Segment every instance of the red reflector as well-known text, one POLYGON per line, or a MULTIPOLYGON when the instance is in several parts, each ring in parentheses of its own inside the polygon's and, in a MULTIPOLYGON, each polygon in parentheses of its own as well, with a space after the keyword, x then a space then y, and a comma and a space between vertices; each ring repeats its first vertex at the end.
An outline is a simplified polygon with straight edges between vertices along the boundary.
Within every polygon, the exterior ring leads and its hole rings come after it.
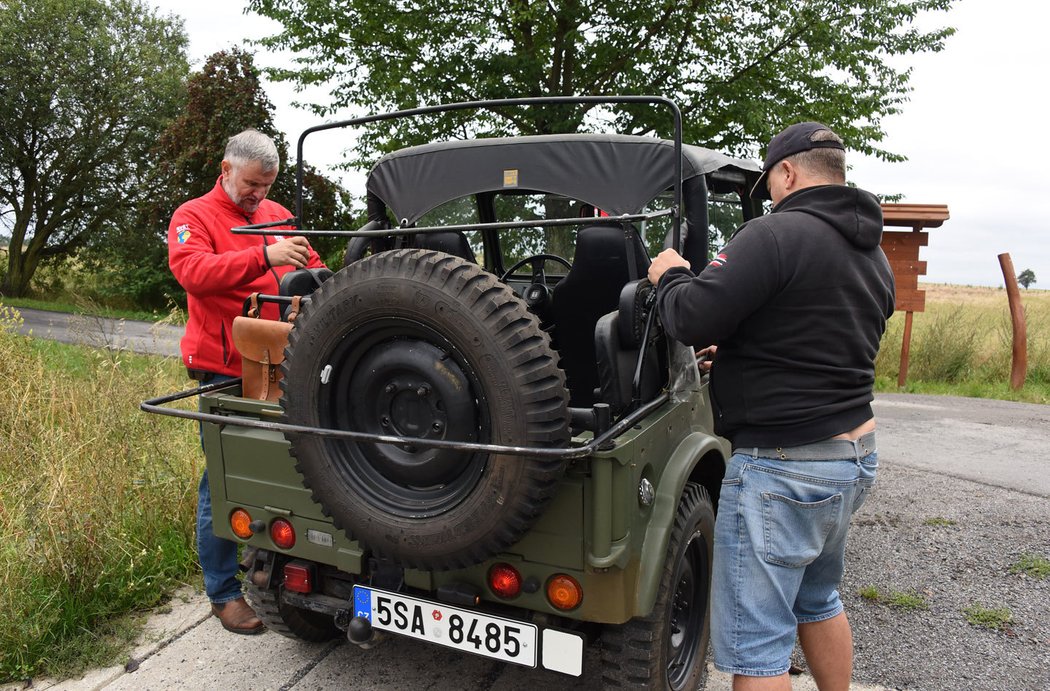
POLYGON ((289 549, 294 546, 296 539, 295 532, 290 522, 282 518, 277 518, 271 523, 270 530, 270 536, 276 546, 282 549, 289 549))
POLYGON ((308 593, 312 592, 313 581, 310 568, 306 565, 292 562, 284 566, 284 587, 289 590, 301 593, 308 593))
POLYGON ((488 575, 488 579, 491 590, 498 596, 504 598, 512 598, 516 596, 520 593, 522 584, 522 578, 517 569, 510 565, 505 563, 498 563, 491 567, 488 575))

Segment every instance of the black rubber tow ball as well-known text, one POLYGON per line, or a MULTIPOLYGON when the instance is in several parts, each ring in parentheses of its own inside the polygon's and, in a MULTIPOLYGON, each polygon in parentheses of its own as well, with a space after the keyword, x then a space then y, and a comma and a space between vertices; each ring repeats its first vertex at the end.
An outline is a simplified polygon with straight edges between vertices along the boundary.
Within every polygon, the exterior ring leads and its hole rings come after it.
POLYGON ((370 647, 374 640, 374 633, 370 621, 364 617, 358 616, 354 616, 350 621, 347 628, 347 637, 349 641, 364 648, 370 647))

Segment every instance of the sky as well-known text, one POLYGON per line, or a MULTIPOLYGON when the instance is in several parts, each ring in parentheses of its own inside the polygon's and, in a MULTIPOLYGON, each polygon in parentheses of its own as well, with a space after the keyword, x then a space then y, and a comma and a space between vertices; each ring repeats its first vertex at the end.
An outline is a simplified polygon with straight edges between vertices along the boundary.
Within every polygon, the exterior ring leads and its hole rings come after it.
MULTIPOLYGON (((910 99, 898 114, 883 120, 887 136, 881 147, 908 157, 904 163, 889 163, 857 154, 849 157, 851 182, 880 195, 901 194, 905 203, 948 205, 950 217, 941 227, 929 230, 929 243, 919 254, 928 264, 924 282, 998 287, 1005 284, 997 255, 1009 252, 1016 273, 1030 268, 1036 276, 1035 288, 1050 288, 1050 223, 1041 204, 1048 196, 1050 145, 1043 129, 1047 127, 1046 87, 1050 80, 1050 55, 1043 44, 1050 5, 1039 0, 960 0, 951 11, 920 20, 924 28, 948 24, 958 30, 940 53, 909 56, 903 64, 912 68, 910 99)), ((147 0, 163 13, 182 16, 189 39, 191 65, 199 70, 208 54, 277 32, 281 26, 267 18, 243 14, 244 0, 147 0)), ((275 124, 293 144, 305 128, 321 123, 315 116, 290 105, 295 100, 324 100, 324 89, 302 96, 286 84, 265 83, 265 88, 275 107, 275 124)), ((306 141, 305 159, 323 167, 339 161, 334 148, 319 135, 306 141)), ((288 55, 256 53, 256 64, 262 68, 287 63, 288 55)), ((352 187, 363 183, 350 177, 344 181, 352 187)), ((348 118, 357 114, 341 113, 332 119, 348 118)))

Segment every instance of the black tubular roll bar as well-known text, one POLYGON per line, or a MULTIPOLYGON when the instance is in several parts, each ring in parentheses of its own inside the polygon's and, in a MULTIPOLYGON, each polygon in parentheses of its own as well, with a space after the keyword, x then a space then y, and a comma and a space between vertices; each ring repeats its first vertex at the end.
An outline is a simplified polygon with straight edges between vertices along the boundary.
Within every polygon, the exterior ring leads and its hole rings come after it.
MULTIPOLYGON (((643 214, 627 214, 616 216, 550 219, 416 227, 405 226, 385 229, 331 230, 295 230, 294 234, 303 236, 344 237, 386 237, 445 231, 467 231, 489 228, 499 230, 503 229, 549 227, 592 224, 598 222, 603 223, 627 223, 635 221, 644 221, 675 214, 671 208, 643 214)), ((295 225, 298 219, 293 217, 285 220, 235 227, 230 230, 236 234, 250 234, 274 236, 288 234, 288 230, 265 230, 279 226, 295 225)))
MULTIPOLYGON (((296 226, 296 235, 336 237, 381 237, 453 230, 504 229, 565 226, 596 222, 623 224, 671 215, 673 226, 673 246, 679 248, 681 243, 682 197, 682 118, 678 106, 669 99, 657 96, 556 96, 530 98, 474 101, 396 111, 319 125, 306 129, 298 139, 297 152, 295 216, 287 220, 236 227, 230 230, 238 234, 283 235, 289 232, 275 229, 280 226, 296 226), (308 135, 322 131, 363 125, 374 122, 461 110, 566 104, 619 104, 646 103, 665 106, 672 112, 674 120, 674 173, 673 200, 670 208, 649 213, 593 218, 569 218, 441 226, 413 227, 379 228, 366 226, 358 230, 303 230, 299 228, 303 209, 304 141, 308 135)), ((194 420, 199 422, 253 428, 289 434, 310 434, 356 442, 378 443, 508 455, 566 460, 584 458, 613 446, 614 440, 671 399, 668 391, 641 405, 639 400, 640 370, 635 372, 633 410, 613 424, 607 404, 596 404, 592 409, 569 409, 572 423, 585 419, 595 423, 596 430, 593 439, 587 443, 559 448, 545 447, 527 447, 384 435, 290 424, 282 422, 164 407, 169 404, 195 396, 234 387, 242 381, 237 378, 143 401, 139 408, 145 412, 194 420)), ((646 338, 652 323, 646 324, 646 338)))
MULTIPOLYGON (((372 115, 314 126, 303 131, 297 142, 295 217, 281 222, 243 226, 232 229, 235 234, 282 234, 277 231, 270 233, 258 233, 259 230, 280 225, 293 225, 298 228, 303 212, 304 141, 308 135, 326 130, 359 126, 375 122, 455 111, 566 104, 611 104, 644 103, 666 106, 671 112, 674 120, 673 148, 674 152, 674 183, 672 208, 662 213, 615 217, 609 221, 646 220, 657 216, 671 215, 673 220, 673 246, 679 249, 681 245, 682 185, 682 119, 680 110, 675 102, 665 97, 639 95, 635 96, 561 96, 473 101, 422 107, 372 115)), ((475 224, 466 229, 533 227, 560 225, 579 225, 582 219, 551 219, 544 223, 533 222, 512 224, 475 224)), ((295 234, 307 236, 368 236, 368 231, 307 231, 298 229, 295 234)), ((381 236, 434 231, 433 227, 374 233, 381 236)), ((460 229, 454 226, 444 226, 443 230, 460 229)))
POLYGON ((437 448, 471 452, 483 452, 514 456, 569 460, 589 457, 597 451, 609 448, 612 441, 670 400, 670 393, 666 391, 620 420, 585 444, 560 448, 542 447, 527 447, 384 435, 290 424, 289 423, 163 407, 168 404, 202 394, 234 387, 242 382, 237 378, 147 400, 140 404, 140 409, 146 412, 216 424, 259 429, 291 434, 310 434, 349 441, 409 445, 425 448, 437 448))

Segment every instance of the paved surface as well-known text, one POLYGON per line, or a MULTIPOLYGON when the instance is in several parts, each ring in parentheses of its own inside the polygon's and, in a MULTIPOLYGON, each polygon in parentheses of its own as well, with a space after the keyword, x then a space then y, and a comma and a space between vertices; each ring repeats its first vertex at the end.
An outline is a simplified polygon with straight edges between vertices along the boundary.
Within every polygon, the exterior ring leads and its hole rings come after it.
MULTIPOLYGON (((1050 690, 1050 580, 1011 571, 1021 555, 1050 556, 1050 407, 997 401, 909 395, 880 395, 875 402, 881 467, 875 492, 854 519, 842 592, 853 625, 856 648, 854 689, 1050 690), (998 630, 968 624, 965 610, 974 606, 1009 609, 1012 619, 998 630), (919 599, 918 607, 893 605, 893 596, 904 593, 919 599), (879 593, 876 599, 861 597, 861 589, 879 593)), ((209 615, 204 596, 188 591, 177 596, 165 611, 154 614, 128 665, 96 670, 81 679, 63 681, 35 680, 31 688, 70 691, 162 689, 400 689, 525 690, 598 687, 596 651, 590 649, 584 678, 579 680, 539 670, 517 668, 395 637, 368 651, 345 643, 307 644, 270 633, 249 638, 226 633, 209 615)), ((730 688, 727 676, 711 672, 706 688, 721 691, 730 688)), ((805 674, 793 679, 798 691, 816 688, 805 674)))
MULTIPOLYGON (((132 651, 130 664, 94 671, 82 678, 55 684, 47 680, 36 680, 31 688, 43 691, 195 691, 206 690, 223 691, 269 689, 320 690, 477 691, 543 691, 549 689, 601 689, 598 678, 576 679, 549 672, 511 667, 474 656, 445 651, 404 638, 389 638, 370 651, 345 643, 307 644, 269 633, 258 636, 236 636, 225 632, 215 618, 206 617, 207 601, 202 594, 185 591, 178 594, 169 611, 151 617, 143 644, 132 651)), ((705 688, 711 691, 730 691, 731 678, 711 670, 705 688)), ((795 677, 795 691, 816 691, 810 676, 795 677)), ((854 684, 853 691, 882 691, 883 687, 854 684)), ((597 656, 592 649, 587 665, 596 670, 597 656)))
POLYGON ((24 308, 17 308, 23 319, 22 333, 65 343, 78 344, 117 350, 127 350, 138 353, 179 356, 179 341, 184 331, 184 327, 101 317, 95 317, 24 308))

